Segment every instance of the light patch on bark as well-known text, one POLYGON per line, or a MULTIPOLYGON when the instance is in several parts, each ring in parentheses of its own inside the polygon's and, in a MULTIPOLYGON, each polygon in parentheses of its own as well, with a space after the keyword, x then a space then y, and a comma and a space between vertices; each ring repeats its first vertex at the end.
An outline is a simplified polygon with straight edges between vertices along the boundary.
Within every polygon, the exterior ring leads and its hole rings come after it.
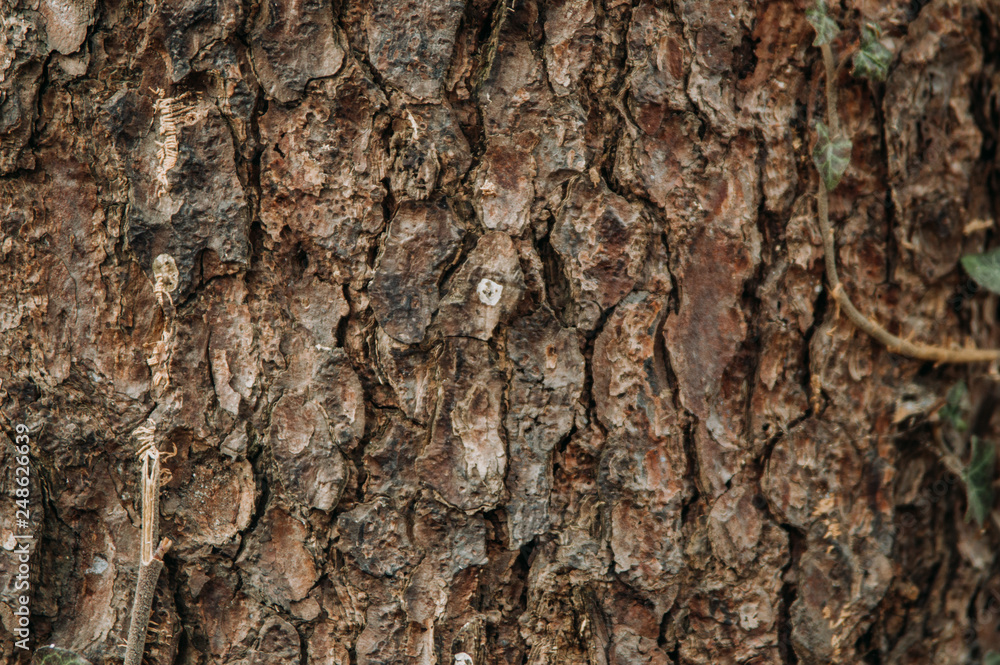
POLYGON ((503 290, 503 286, 487 278, 483 278, 478 284, 477 291, 480 301, 491 307, 495 306, 499 301, 503 290))
POLYGON ((500 438, 493 418, 487 417, 499 411, 499 406, 491 404, 491 396, 485 388, 478 387, 470 391, 466 400, 457 404, 452 417, 454 430, 463 444, 467 475, 471 477, 474 470, 489 486, 502 479, 506 457, 503 442, 500 438))
POLYGON ((194 104, 181 104, 186 96, 182 94, 179 98, 165 97, 155 101, 154 109, 160 116, 158 133, 163 140, 158 142, 156 179, 157 183, 156 196, 160 199, 169 192, 170 187, 168 179, 168 173, 176 164, 179 146, 178 135, 179 137, 178 123, 188 123, 192 121, 190 114, 196 109, 194 104))
POLYGON ((86 38, 88 27, 93 20, 94 0, 84 0, 80 2, 74 2, 70 0, 47 0, 41 4, 40 10, 45 20, 46 35, 49 47, 64 55, 68 55, 77 51, 83 43, 86 38))

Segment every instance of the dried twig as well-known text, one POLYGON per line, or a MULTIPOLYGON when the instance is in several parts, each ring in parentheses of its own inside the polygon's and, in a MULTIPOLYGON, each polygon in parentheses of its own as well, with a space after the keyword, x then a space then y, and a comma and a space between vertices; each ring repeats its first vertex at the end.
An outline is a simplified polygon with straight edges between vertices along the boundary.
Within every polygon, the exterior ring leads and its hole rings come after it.
MULTIPOLYGON (((140 565, 132 611, 124 665, 141 665, 154 595, 158 579, 164 564, 163 557, 172 544, 168 538, 163 539, 153 550, 158 538, 159 492, 164 473, 161 469, 161 455, 155 440, 156 426, 152 421, 133 430, 138 445, 137 454, 141 461, 141 536, 140 565)), ((169 293, 178 286, 178 272, 175 261, 168 254, 160 254, 153 262, 154 294, 165 318, 164 330, 147 362, 153 372, 153 388, 165 389, 169 385, 169 372, 176 331, 174 303, 169 293)), ((172 453, 162 455, 166 459, 177 453, 175 446, 172 453)))
POLYGON ((163 557, 172 545, 170 538, 164 538, 152 554, 149 562, 140 566, 132 612, 125 657, 123 665, 141 665, 153 600, 158 579, 164 564, 163 557))

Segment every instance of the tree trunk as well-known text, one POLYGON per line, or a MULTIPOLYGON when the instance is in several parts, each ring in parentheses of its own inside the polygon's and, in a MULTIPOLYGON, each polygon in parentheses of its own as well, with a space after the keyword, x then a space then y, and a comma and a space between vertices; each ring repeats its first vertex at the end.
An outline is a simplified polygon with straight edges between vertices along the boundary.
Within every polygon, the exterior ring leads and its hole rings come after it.
MULTIPOLYGON (((10 632, 17 626, 15 534, 31 533, 31 647, 54 643, 99 664, 121 662, 140 558, 141 472, 134 429, 151 422, 165 475, 159 498, 159 533, 173 541, 154 601, 145 662, 335 665, 424 664, 750 665, 803 663, 960 664, 1000 649, 1000 530, 965 521, 964 450, 941 442, 997 437, 997 385, 984 365, 938 366, 893 355, 840 316, 825 286, 812 151, 815 122, 826 113, 823 66, 803 0, 497 0, 156 0, 0 0, 0 369, 5 465, 0 619, 10 632), (30 525, 16 524, 15 429, 21 423, 31 431, 30 525), (938 409, 960 379, 969 386, 968 434, 952 437, 938 409), (179 270, 169 309, 154 294, 153 260, 170 256, 179 270)), ((1000 210, 1000 4, 996 0, 846 1, 834 5, 840 122, 854 146, 849 169, 830 199, 840 273, 854 303, 895 332, 927 343, 997 345, 997 299, 975 291, 958 258, 987 248, 1000 210), (855 79, 847 63, 868 20, 895 54, 884 84, 855 79)), ((7 639, 3 662, 23 662, 28 654, 7 639)))

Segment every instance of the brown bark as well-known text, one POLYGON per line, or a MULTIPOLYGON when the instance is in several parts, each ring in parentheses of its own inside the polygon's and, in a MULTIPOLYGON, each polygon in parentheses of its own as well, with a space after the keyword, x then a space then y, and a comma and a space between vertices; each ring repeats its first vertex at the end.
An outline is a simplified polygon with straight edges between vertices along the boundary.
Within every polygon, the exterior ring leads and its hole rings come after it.
MULTIPOLYGON (((695 0, 429 0, 158 0, 0 0, 0 410, 7 435, 21 422, 32 431, 32 644, 71 648, 97 665, 121 662, 140 559, 139 471, 132 432, 153 421, 163 448, 178 447, 160 496, 160 535, 173 541, 155 596, 145 662, 340 665, 407 663, 522 663, 726 665, 813 663, 960 664, 999 649, 997 530, 964 522, 965 491, 937 451, 938 405, 959 378, 971 386, 973 433, 996 438, 997 388, 986 366, 938 366, 895 356, 840 317, 825 287, 810 128, 825 113, 823 65, 801 1, 695 0), (179 270, 168 385, 154 385, 149 353, 167 325, 153 292, 152 262, 169 253, 179 270)), ((831 9, 843 29, 833 48, 849 58, 863 19, 877 23, 896 54, 884 85, 855 80, 844 67, 836 78, 842 128, 854 142, 852 164, 830 200, 841 280, 860 310, 924 343, 997 344, 997 301, 972 289, 957 260, 990 245, 997 215, 1000 120, 1000 5, 995 0, 843 1, 831 9)), ((0 621, 13 629, 15 557, 0 552, 0 621)), ((13 472, 5 475, 0 542, 15 532, 13 472)), ((3 663, 26 658, 5 639, 3 663)), ((10 470, 14 453, 5 437, 0 453, 10 470)))

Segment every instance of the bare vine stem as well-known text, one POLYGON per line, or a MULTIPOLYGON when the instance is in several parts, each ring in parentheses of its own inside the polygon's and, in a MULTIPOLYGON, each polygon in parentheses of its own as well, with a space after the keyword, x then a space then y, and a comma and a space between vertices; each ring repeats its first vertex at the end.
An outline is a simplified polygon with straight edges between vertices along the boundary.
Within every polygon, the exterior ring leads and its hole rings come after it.
MULTIPOLYGON (((160 453, 155 441, 156 423, 150 421, 136 428, 133 433, 138 444, 137 455, 141 460, 141 537, 140 562, 123 665, 141 665, 152 606, 158 579, 164 565, 163 557, 173 543, 166 537, 154 547, 158 539, 159 493, 162 480, 169 477, 169 472, 161 470, 161 458, 166 459, 176 453, 160 453)), ((153 390, 162 395, 170 384, 169 372, 176 332, 175 309, 170 292, 177 287, 178 273, 173 257, 162 253, 152 262, 155 279, 154 296, 164 316, 164 328, 147 361, 151 368, 153 390)))
MULTIPOLYGON (((983 349, 971 348, 955 349, 909 341, 891 333, 875 320, 866 316, 855 307, 840 281, 836 263, 836 245, 834 233, 829 217, 829 194, 824 180, 821 176, 817 197, 826 273, 831 295, 853 324, 892 352, 913 358, 941 363, 966 363, 994 361, 1000 358, 1000 349, 983 349)), ((826 106, 827 122, 832 136, 839 136, 839 118, 836 103, 836 60, 829 43, 821 44, 826 80, 826 106)))
POLYGON ((839 116, 837 112, 836 76, 837 70, 835 57, 832 51, 831 45, 828 41, 820 46, 826 74, 825 90, 826 94, 826 101, 827 123, 830 128, 831 134, 835 136, 839 134, 839 116))
POLYGON ((149 563, 142 564, 139 571, 135 596, 133 604, 124 665, 141 665, 154 595, 158 579, 164 564, 163 557, 172 545, 172 541, 168 538, 164 538, 153 553, 149 563))

